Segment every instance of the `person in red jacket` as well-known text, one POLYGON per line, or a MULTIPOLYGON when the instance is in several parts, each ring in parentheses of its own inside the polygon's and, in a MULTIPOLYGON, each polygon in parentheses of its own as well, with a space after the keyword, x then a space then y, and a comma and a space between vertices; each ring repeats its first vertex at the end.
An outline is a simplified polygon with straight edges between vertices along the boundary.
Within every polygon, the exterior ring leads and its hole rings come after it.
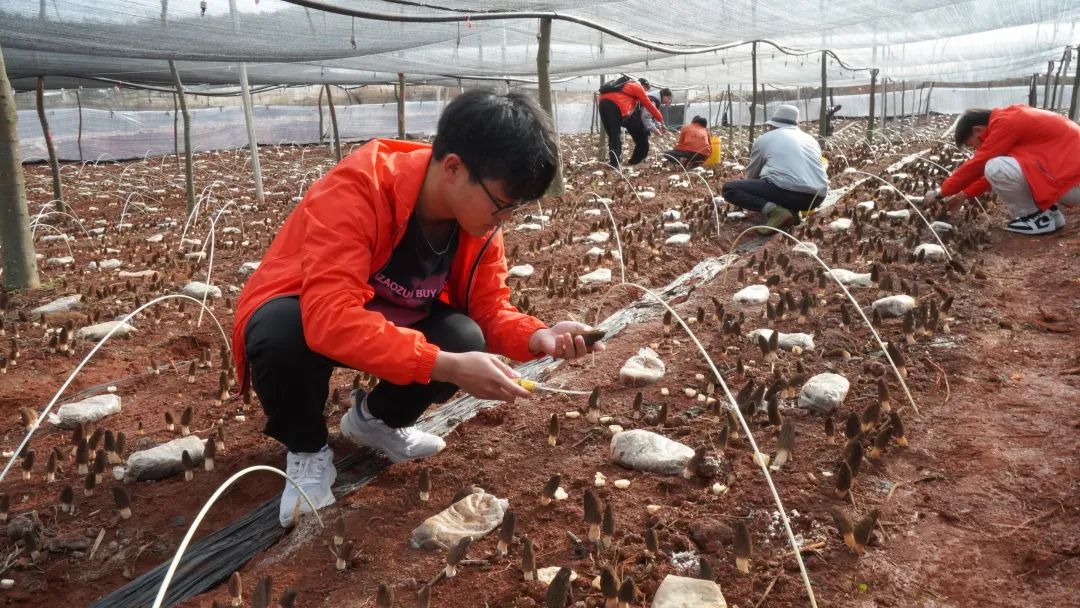
POLYGON ((662 132, 666 132, 663 122, 663 117, 639 82, 628 80, 618 91, 606 92, 599 96, 598 109, 602 125, 607 135, 609 155, 609 163, 616 168, 620 167, 622 146, 621 132, 624 127, 633 139, 635 146, 628 164, 634 165, 643 161, 649 152, 649 132, 641 116, 642 111, 648 112, 655 121, 656 127, 662 132))
POLYGON ((678 141, 673 149, 664 153, 665 159, 680 163, 685 166, 693 166, 701 163, 711 155, 711 142, 707 127, 707 119, 696 115, 689 124, 683 126, 680 130, 678 141))
POLYGON ((1020 104, 994 109, 969 109, 956 121, 955 136, 957 146, 965 145, 975 149, 974 155, 954 171, 942 184, 940 189, 926 193, 925 202, 943 200, 952 209, 992 189, 1005 203, 1013 219, 1005 226, 1008 231, 1030 235, 1051 233, 1065 226, 1065 218, 1058 204, 1080 205, 1080 126, 1060 115, 1020 104))
MULTIPOLYGON (((333 367, 346 367, 370 373, 381 380, 372 392, 354 391, 352 406, 340 421, 343 438, 384 452, 394 463, 434 455, 445 447, 443 439, 413 426, 429 405, 449 399, 459 389, 481 399, 510 401, 530 394, 514 381, 518 374, 495 354, 523 361, 546 355, 570 359, 589 352, 580 334, 588 327, 568 320, 549 327, 540 320, 520 312, 509 303, 508 274, 500 225, 525 203, 540 198, 552 181, 557 163, 557 143, 549 117, 524 95, 471 91, 458 96, 441 114, 433 144, 376 139, 360 147, 314 184, 285 221, 237 301, 233 333, 233 354, 243 389, 254 387, 267 418, 264 432, 287 446, 287 470, 320 509, 334 502, 331 487, 336 476, 324 413, 333 367)), ((311 511, 292 484, 286 484, 278 512, 281 525, 290 526, 297 503, 302 513, 311 511)))

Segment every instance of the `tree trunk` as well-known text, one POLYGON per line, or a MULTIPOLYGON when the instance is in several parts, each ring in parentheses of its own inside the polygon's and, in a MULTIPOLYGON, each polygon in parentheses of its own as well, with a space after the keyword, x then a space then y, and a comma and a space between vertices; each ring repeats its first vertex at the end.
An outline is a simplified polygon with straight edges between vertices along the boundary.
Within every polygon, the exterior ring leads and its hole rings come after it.
POLYGON ((191 148, 190 123, 190 117, 187 106, 183 85, 173 60, 169 60, 169 65, 176 89, 177 98, 183 119, 184 130, 185 164, 187 208, 187 215, 191 215, 195 208, 195 200, 193 176, 193 156, 191 148))
POLYGON ((324 85, 332 125, 334 148, 337 161, 342 161, 341 143, 340 140, 335 108, 332 97, 332 92, 328 83, 324 85))
POLYGON ((29 225, 29 218, 17 129, 17 115, 14 97, 6 72, 2 50, 0 48, 0 244, 3 261, 3 287, 8 290, 21 289, 35 289, 40 286, 32 237, 29 225))
POLYGON ((402 140, 406 139, 405 105, 406 85, 404 73, 398 73, 399 86, 398 87, 397 112, 398 132, 398 139, 402 140))
POLYGON ((37 110, 48 152, 52 177, 54 205, 58 211, 66 211, 66 206, 63 199, 58 160, 54 144, 44 108, 44 77, 37 77, 36 90, 37 110))
MULTIPOLYGON (((551 18, 542 18, 540 24, 540 35, 537 56, 538 90, 540 107, 551 117, 551 122, 554 128, 555 123, 549 72, 551 31, 552 23, 551 18)), ((546 194, 550 196, 560 196, 566 191, 562 173, 561 160, 561 154, 558 154, 558 146, 556 146, 556 172, 546 194)), ((556 130, 556 138, 559 136, 556 130)))

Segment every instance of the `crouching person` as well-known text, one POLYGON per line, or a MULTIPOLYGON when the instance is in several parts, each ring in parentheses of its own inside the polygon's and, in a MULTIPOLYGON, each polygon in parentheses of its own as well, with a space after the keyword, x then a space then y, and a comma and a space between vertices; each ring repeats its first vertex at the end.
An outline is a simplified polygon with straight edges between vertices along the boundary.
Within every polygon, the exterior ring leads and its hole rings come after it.
MULTIPOLYGON (((324 412, 333 368, 345 367, 368 372, 381 380, 371 392, 354 391, 352 405, 339 424, 344 439, 372 447, 396 462, 433 456, 446 446, 442 438, 418 429, 414 423, 433 404, 447 400, 459 389, 481 399, 510 401, 530 394, 515 382, 517 374, 495 354, 522 361, 545 355, 572 359, 589 351, 579 334, 588 327, 568 320, 551 326, 510 306, 503 238, 498 228, 519 207, 542 196, 555 174, 557 143, 549 119, 537 105, 522 95, 471 91, 456 98, 443 112, 432 145, 392 140, 374 140, 356 150, 316 183, 286 220, 238 299, 233 336, 235 361, 244 387, 249 383, 259 397, 266 416, 265 432, 287 447, 287 470, 320 509, 335 502, 331 489, 336 475, 324 412)), ((285 486, 278 517, 283 526, 290 525, 295 507, 311 511, 291 484, 285 486)))
POLYGON ((680 129, 679 138, 674 148, 664 153, 665 160, 677 162, 687 167, 691 167, 699 165, 711 155, 712 151, 706 118, 699 116, 695 116, 689 124, 685 125, 680 129))

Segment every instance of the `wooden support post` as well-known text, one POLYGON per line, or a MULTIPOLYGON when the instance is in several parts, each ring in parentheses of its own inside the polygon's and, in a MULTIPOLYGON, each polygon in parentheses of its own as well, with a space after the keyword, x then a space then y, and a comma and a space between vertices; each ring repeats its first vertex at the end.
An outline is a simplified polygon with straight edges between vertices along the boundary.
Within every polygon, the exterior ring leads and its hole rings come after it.
POLYGON ((1060 82, 1063 75, 1067 76, 1072 54, 1072 46, 1066 46, 1063 58, 1055 77, 1054 84, 1054 91, 1052 99, 1051 109, 1055 111, 1063 100, 1063 91, 1060 82))
POLYGON ((1050 88, 1051 77, 1054 67, 1054 61, 1052 60, 1048 62, 1048 67, 1044 84, 1042 108, 1044 109, 1048 109, 1050 100, 1050 88))
POLYGON ((47 148, 52 175, 53 192, 55 207, 58 211, 66 211, 66 206, 63 201, 58 160, 51 132, 48 123, 44 107, 44 78, 39 76, 36 82, 36 91, 37 111, 47 148))
MULTIPOLYGON (((598 94, 594 94, 594 112, 597 121, 599 137, 598 142, 598 155, 597 157, 600 162, 610 162, 608 151, 607 133, 602 121, 599 117, 599 103, 598 94)), ((606 79, 605 75, 601 74, 600 81, 601 86, 605 85, 606 79)))
POLYGON ((867 132, 867 139, 872 142, 875 119, 875 103, 876 83, 879 72, 879 68, 872 68, 870 71, 871 76, 869 98, 869 114, 867 132))
POLYGON ((187 106, 183 85, 173 60, 168 60, 169 66, 176 89, 177 98, 183 118, 184 134, 187 213, 190 217, 195 209, 195 201, 193 177, 193 156, 191 148, 190 123, 190 117, 187 106))
POLYGON ((827 119, 828 121, 827 106, 827 51, 821 51, 821 87, 819 117, 819 140, 824 140, 827 136, 827 119))
POLYGON ((333 141, 336 158, 340 163, 342 157, 341 146, 335 108, 332 97, 332 91, 329 84, 324 84, 328 108, 331 120, 333 135, 333 141))
MULTIPOLYGON (((551 18, 542 18, 540 22, 540 33, 537 57, 538 90, 540 107, 551 117, 553 127, 555 122, 549 70, 550 60, 550 50, 552 22, 551 18)), ((561 160, 561 155, 557 155, 556 172, 546 194, 550 196, 561 196, 565 191, 565 185, 562 173, 561 160)))
POLYGON ((325 87, 320 87, 317 99, 317 104, 319 116, 319 124, 318 143, 321 145, 325 141, 324 132, 323 96, 325 92, 325 87))
POLYGON ((1077 48, 1078 58, 1076 68, 1076 72, 1073 79, 1071 96, 1069 110, 1069 118, 1074 121, 1076 121, 1078 117, 1078 98, 1080 98, 1080 48, 1077 48))
POLYGON ((242 101, 251 157, 251 166, 255 187, 256 200, 260 203, 265 201, 258 145, 253 116, 253 105, 249 87, 246 63, 240 62, 240 77, 242 101))
POLYGON ((83 122, 83 116, 80 92, 77 88, 75 92, 78 106, 78 126, 77 145, 80 163, 84 160, 84 156, 81 142, 82 138, 83 122))
POLYGON ((933 90, 935 85, 934 81, 931 81, 929 89, 927 93, 926 100, 926 105, 925 116, 928 118, 931 111, 931 98, 933 90))
POLYGON ((173 127, 174 141, 174 155, 176 159, 177 169, 180 165, 179 142, 178 144, 179 136, 179 126, 178 128, 179 114, 178 97, 174 91, 173 95, 174 107, 174 123, 173 127))
POLYGON ((402 140, 406 139, 405 106, 406 85, 404 73, 398 73, 397 106, 398 139, 402 140))
POLYGON ((1028 100, 1028 105, 1031 107, 1037 107, 1038 103, 1037 83, 1038 79, 1038 74, 1036 73, 1032 75, 1029 85, 1028 100))
POLYGON ((729 83, 727 86, 727 113, 728 143, 727 147, 732 153, 733 158, 736 155, 734 143, 734 111, 733 94, 729 83))
POLYGON ((24 175, 17 130, 18 118, 14 94, 7 75, 2 50, 0 50, 0 246, 2 246, 3 288, 7 290, 24 289, 37 289, 40 285, 26 195, 24 175))
POLYGON ((750 116, 748 142, 751 147, 754 140, 754 131, 756 122, 757 88, 757 43, 755 40, 752 44, 751 60, 752 62, 752 93, 750 107, 750 116))

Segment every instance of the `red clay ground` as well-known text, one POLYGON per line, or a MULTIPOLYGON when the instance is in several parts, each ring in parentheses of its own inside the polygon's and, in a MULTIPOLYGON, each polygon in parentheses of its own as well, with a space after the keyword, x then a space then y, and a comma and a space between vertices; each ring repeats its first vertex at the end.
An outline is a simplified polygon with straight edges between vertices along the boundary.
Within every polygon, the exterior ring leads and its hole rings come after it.
MULTIPOLYGON (((929 279, 955 295, 948 336, 922 337, 905 351, 919 416, 912 412, 894 378, 888 381, 908 429, 910 448, 892 446, 879 462, 865 463, 855 485, 854 508, 834 495, 831 478, 841 447, 825 443, 822 418, 787 409, 799 432, 793 461, 774 477, 797 534, 815 549, 804 554, 820 606, 986 606, 1071 605, 1080 586, 1080 500, 1077 495, 1080 302, 1080 217, 1066 231, 1044 238, 1015 237, 994 229, 989 247, 965 254, 969 275, 947 281, 940 264, 893 264, 895 278, 918 279, 923 299, 934 297, 929 279), (876 540, 861 558, 850 553, 836 534, 828 510, 839 505, 858 516, 875 506, 882 512, 876 540)), ((663 575, 677 571, 667 557, 691 549, 706 555, 730 604, 744 607, 809 605, 760 472, 752 465, 745 439, 730 442, 722 482, 733 472, 729 493, 715 498, 706 483, 630 472, 608 463, 608 439, 582 419, 564 419, 558 447, 545 444, 548 416, 585 408, 584 399, 540 396, 468 420, 448 437, 449 449, 428 462, 397 465, 326 512, 331 521, 341 512, 356 549, 349 571, 335 571, 327 535, 304 526, 249 564, 238 564, 248 595, 257 578, 271 575, 277 597, 287 585, 301 591, 297 606, 370 606, 379 581, 393 585, 399 606, 412 606, 416 582, 428 581, 441 567, 443 553, 409 549, 408 533, 464 486, 474 483, 510 501, 520 524, 510 560, 466 568, 434 588, 433 607, 531 606, 543 603, 543 587, 521 581, 518 560, 524 534, 536 543, 539 566, 569 565, 582 575, 574 596, 596 606, 600 595, 587 587, 600 562, 574 550, 566 531, 584 537, 581 498, 597 470, 609 478, 600 496, 616 506, 616 549, 599 556, 635 578, 648 601, 663 575), (729 525, 744 518, 753 536, 755 553, 750 576, 734 570, 729 525), (544 481, 560 472, 570 499, 542 508, 535 500, 544 481), (649 525, 657 528, 664 557, 652 562, 641 559, 642 538, 649 525), (419 503, 414 481, 423 466, 431 467, 434 488, 430 504, 419 503), (633 481, 626 491, 611 487, 619 477, 633 481), (664 507, 653 517, 645 512, 647 503, 664 507)), ((16 586, 0 593, 0 604, 25 606, 86 605, 170 557, 204 499, 232 473, 251 464, 283 465, 282 449, 260 435, 261 411, 234 401, 214 406, 219 362, 212 323, 195 328, 190 305, 183 314, 172 304, 155 325, 149 315, 137 320, 135 337, 105 345, 60 400, 99 384, 116 385, 125 408, 100 426, 128 434, 128 449, 168 439, 163 413, 195 406, 194 431, 206 438, 214 424, 225 424, 229 443, 214 473, 132 485, 134 518, 121 522, 112 506, 109 479, 87 499, 69 464, 58 483, 44 484, 44 460, 54 445, 65 445, 69 436, 44 425, 30 445, 38 457, 32 481, 21 481, 17 466, 0 486, 11 498, 13 516, 37 509, 49 540, 90 544, 50 554, 34 565, 19 553, 0 566, 16 586), (210 345, 214 367, 185 382, 186 364, 210 345), (76 487, 77 516, 58 514, 57 497, 64 483, 76 487), (148 374, 150 358, 180 370, 148 374), (89 549, 102 526, 107 532, 92 558, 89 549), (141 421, 147 438, 135 435, 141 421)), ((165 216, 183 217, 183 200, 170 164, 160 171, 157 162, 85 167, 71 202, 83 220, 107 219, 110 236, 120 212, 119 175, 129 165, 121 192, 140 188, 159 211, 135 215, 129 244, 110 239, 124 261, 165 216)), ((852 379, 852 389, 834 422, 874 400, 879 365, 865 330, 841 331, 835 289, 785 279, 780 288, 820 290, 822 302, 804 328, 789 316, 778 329, 815 332, 819 348, 800 357, 810 374, 834 369, 852 379), (847 362, 821 355, 842 345, 857 355, 847 362)), ((43 408, 90 346, 82 342, 76 358, 46 353, 42 328, 19 322, 21 358, 0 380, 1 447, 11 451, 22 437, 18 408, 43 408)), ((560 368, 550 381, 581 389, 602 388, 602 408, 629 429, 649 426, 631 410, 635 390, 618 385, 617 369, 639 346, 662 341, 659 318, 621 332, 604 355, 560 368)), ((667 402, 671 412, 666 434, 694 446, 714 441, 719 421, 681 393, 707 370, 699 353, 677 332, 664 381, 642 390, 647 408, 667 402)), ((100 259, 84 236, 74 243, 77 271, 44 270, 42 291, 14 295, 4 319, 10 337, 19 312, 71 292, 114 285, 116 293, 88 298, 103 320, 131 310, 136 296, 123 281, 81 271, 91 259, 100 259)), ((673 206, 711 218, 699 179, 688 189, 668 188, 667 171, 650 170, 635 182, 656 186, 658 197, 641 205, 613 185, 598 185, 590 167, 571 177, 578 193, 588 189, 615 199, 614 211, 622 224, 641 211, 651 229, 662 210, 673 206)), ((721 246, 699 234, 690 248, 675 250, 636 242, 638 269, 627 278, 660 287, 704 257, 722 255, 748 220, 723 223, 721 246)), ((305 171, 330 165, 324 150, 267 150, 268 208, 285 209, 305 171)), ((737 357, 748 363, 747 377, 768 379, 757 348, 707 322, 700 335, 734 391, 746 380, 733 371, 737 357)), ((215 530, 280 491, 279 479, 256 475, 243 480, 214 508, 198 536, 215 530)), ((220 248, 214 261, 215 284, 240 286, 239 264, 257 259, 282 214, 259 211, 244 214, 249 231, 255 218, 268 221, 250 249, 220 248)), ((529 296, 534 314, 552 321, 569 316, 591 321, 601 292, 548 300, 536 277, 514 288, 529 296)), ((519 246, 518 262, 581 274, 584 244, 529 253, 532 233, 508 232, 509 247, 519 246)), ((741 259, 729 275, 700 286, 677 310, 688 317, 756 279, 741 259)), ((243 156, 204 154, 206 168, 244 197, 243 156)), ((580 197, 570 196, 543 235, 588 234, 594 221, 570 212, 580 197)), ((751 425, 763 451, 775 452, 775 437, 760 414, 751 425)), ((165 271, 164 292, 175 291, 187 281, 190 269, 182 263, 165 271)), ((223 586, 183 605, 203 607, 227 597, 223 586)), ((29 167, 31 188, 48 187, 47 167, 29 167)), ((491 537, 475 543, 469 557, 480 558, 495 548, 491 537)), ((637 298, 624 292, 611 297, 604 314, 637 298)), ((47 257, 67 254, 63 244, 38 244, 47 257)), ((354 375, 343 369, 333 382, 344 394, 354 375)), ((899 338, 899 321, 884 322, 885 339, 899 338)), ((0 543, 0 560, 18 551, 13 539, 0 543)), ((220 227, 239 225, 235 213, 219 223, 218 244, 227 239, 220 227)), ((176 250, 179 228, 172 229, 161 251, 176 250)), ((854 292, 862 304, 880 296, 874 288, 854 292)), ((790 374, 797 357, 784 353, 778 367, 790 374)), ((229 311, 221 300, 214 308, 228 331, 229 311)), ((767 246, 773 257, 791 248, 775 239, 767 246)), ((848 205, 878 194, 874 188, 846 199, 848 205)), ((791 256, 797 269, 812 268, 807 258, 791 256)), ((329 406, 335 427, 343 405, 329 406)), ((742 333, 765 324, 748 318, 742 333)), ((334 439, 339 457, 350 448, 334 439)), ((207 238, 205 220, 194 237, 207 238)))

